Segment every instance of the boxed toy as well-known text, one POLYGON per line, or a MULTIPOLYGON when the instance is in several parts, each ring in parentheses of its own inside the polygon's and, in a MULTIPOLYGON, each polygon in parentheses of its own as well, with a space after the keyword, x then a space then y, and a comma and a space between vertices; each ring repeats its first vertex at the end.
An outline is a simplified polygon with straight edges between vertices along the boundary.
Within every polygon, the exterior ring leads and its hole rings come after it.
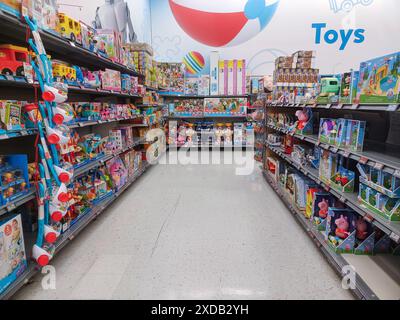
POLYGON ((58 24, 58 13, 57 0, 42 0, 42 28, 51 32, 55 32, 56 29, 58 24))
POLYGON ((96 30, 90 26, 81 21, 80 22, 81 26, 82 40, 82 46, 86 49, 92 52, 95 52, 95 44, 96 30))
POLYGON ((203 96, 209 96, 210 94, 210 78, 207 74, 207 76, 201 76, 199 80, 198 89, 198 95, 203 96))
POLYGON ((121 33, 117 32, 113 30, 101 29, 97 29, 96 32, 95 37, 97 44, 97 49, 101 52, 105 53, 107 57, 115 62, 121 62, 121 54, 122 40, 121 33))
POLYGON ((319 178, 325 183, 329 185, 331 180, 331 177, 335 175, 336 173, 338 162, 338 158, 337 154, 334 154, 324 149, 321 153, 319 169, 319 178))
POLYGON ((216 51, 212 51, 210 54, 210 95, 218 95, 219 93, 219 53, 216 51))
POLYGON ((160 63, 159 68, 166 76, 166 88, 163 88, 162 92, 169 94, 184 94, 185 92, 184 87, 185 89, 184 82, 184 64, 180 63, 160 63))
POLYGON ((21 10, 22 16, 28 16, 32 18, 36 19, 38 27, 41 28, 43 27, 43 22, 44 22, 42 18, 43 16, 43 5, 42 0, 22 0, 21 3, 21 10))
POLYGON ((8 155, 6 156, 0 156, 1 191, 0 198, 0 205, 4 205, 27 193, 28 193, 30 186, 29 181, 28 166, 27 155, 8 155))
POLYGON ((376 237, 373 226, 365 220, 360 215, 356 220, 355 224, 356 230, 356 239, 355 243, 354 254, 359 255, 370 255, 374 254, 375 250, 375 237, 376 237))
POLYGON ((111 70, 112 69, 107 69, 104 71, 100 71, 101 76, 102 88, 102 89, 107 90, 120 92, 121 90, 121 75, 119 71, 111 70))
POLYGON ((222 60, 218 62, 219 68, 219 76, 218 74, 219 83, 218 88, 219 86, 219 90, 218 94, 221 95, 228 95, 228 61, 226 60, 222 60))
POLYGON ((352 171, 347 169, 342 166, 339 166, 338 171, 331 177, 330 182, 330 186, 335 189, 339 191, 341 193, 350 193, 354 192, 355 177, 355 173, 352 171))
POLYGON ((238 116, 247 114, 247 99, 243 98, 205 98, 204 101, 204 116, 238 116))
POLYGON ((24 125, 21 120, 22 103, 18 101, 4 100, 0 100, 0 120, 5 130, 14 131, 19 131, 24 129, 24 125))
POLYGON ((398 52, 361 63, 360 68, 360 73, 358 86, 357 97, 359 103, 400 103, 400 52, 398 52))
POLYGON ((348 148, 353 151, 358 152, 362 152, 363 150, 364 141, 366 126, 366 122, 364 121, 352 120, 348 120, 347 127, 346 141, 345 143, 347 147, 348 148))
POLYGON ((328 75, 330 76, 321 76, 321 78, 319 86, 319 94, 317 99, 317 103, 322 104, 327 104, 338 103, 339 101, 341 78, 342 75, 332 75, 334 76, 328 75))
POLYGON ((195 77, 186 77, 185 80, 185 95, 188 95, 195 96, 199 94, 199 78, 195 77))
POLYGON ((318 191, 310 195, 311 206, 310 210, 309 215, 312 220, 313 225, 320 231, 325 231, 326 227, 326 220, 328 216, 328 212, 329 208, 333 208, 335 203, 335 198, 329 193, 323 192, 319 190, 318 191))
POLYGON ((307 194, 309 190, 315 188, 316 186, 315 182, 314 182, 303 176, 299 175, 295 177, 295 187, 294 202, 297 208, 302 211, 304 212, 306 211, 307 201, 307 194))
POLYGON ((237 94, 241 95, 245 95, 247 93, 246 84, 246 60, 239 59, 237 62, 237 94))
POLYGON ((58 22, 56 30, 60 35, 68 39, 73 42, 75 42, 79 44, 82 44, 82 37, 81 26, 80 22, 74 19, 63 13, 58 13, 58 22))
POLYGON ((354 248, 356 240, 356 214, 352 210, 348 209, 332 208, 328 208, 328 214, 326 223, 325 238, 330 247, 337 253, 353 253, 354 248))
POLYGON ((27 260, 26 256, 22 225, 21 216, 19 213, 18 215, 14 216, 7 220, 0 221, 0 294, 6 290, 8 286, 14 282, 17 278, 23 274, 27 267, 27 260))
POLYGON ((119 156, 117 156, 106 163, 107 168, 113 182, 113 187, 117 190, 121 189, 127 182, 128 178, 128 171, 125 166, 123 162, 119 156))
POLYGON ((319 134, 318 140, 321 144, 322 143, 330 144, 334 146, 337 140, 338 124, 338 120, 336 119, 320 118, 319 134))
POLYGON ((353 71, 345 73, 342 76, 340 92, 339 102, 345 104, 351 104, 356 101, 355 100, 357 95, 357 87, 359 80, 359 72, 357 71, 353 71))
MULTIPOLYGON (((234 80, 236 77, 237 76, 235 68, 235 64, 234 60, 228 60, 227 63, 228 80, 227 83, 228 88, 227 90, 227 94, 230 96, 237 94, 234 89, 235 85, 235 81, 234 80)), ((237 64, 236 67, 237 69, 237 64)))

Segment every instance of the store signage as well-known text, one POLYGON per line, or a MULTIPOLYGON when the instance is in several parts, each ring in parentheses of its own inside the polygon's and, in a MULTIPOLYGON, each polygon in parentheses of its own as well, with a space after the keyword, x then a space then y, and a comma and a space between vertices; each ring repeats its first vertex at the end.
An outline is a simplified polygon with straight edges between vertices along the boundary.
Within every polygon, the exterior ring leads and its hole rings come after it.
POLYGON ((315 43, 320 44, 323 42, 330 45, 337 43, 341 44, 340 45, 339 50, 343 51, 351 41, 356 44, 364 43, 365 39, 365 29, 349 29, 347 30, 343 29, 337 30, 331 29, 327 29, 327 23, 313 23, 311 28, 315 29, 315 43))

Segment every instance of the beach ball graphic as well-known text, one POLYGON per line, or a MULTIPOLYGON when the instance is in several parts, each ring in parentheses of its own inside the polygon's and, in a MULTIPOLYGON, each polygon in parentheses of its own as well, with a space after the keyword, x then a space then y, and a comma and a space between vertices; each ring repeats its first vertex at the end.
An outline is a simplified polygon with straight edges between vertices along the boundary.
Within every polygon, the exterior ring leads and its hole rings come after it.
POLYGON ((205 60, 203 56, 198 52, 194 51, 191 51, 184 57, 183 62, 186 68, 186 70, 189 74, 193 74, 194 75, 200 73, 203 69, 205 65, 205 60))
POLYGON ((175 18, 180 27, 193 39, 203 44, 214 47, 222 47, 238 45, 247 41, 255 36, 263 30, 269 23, 273 17, 279 4, 279 0, 169 0, 170 7, 175 18))

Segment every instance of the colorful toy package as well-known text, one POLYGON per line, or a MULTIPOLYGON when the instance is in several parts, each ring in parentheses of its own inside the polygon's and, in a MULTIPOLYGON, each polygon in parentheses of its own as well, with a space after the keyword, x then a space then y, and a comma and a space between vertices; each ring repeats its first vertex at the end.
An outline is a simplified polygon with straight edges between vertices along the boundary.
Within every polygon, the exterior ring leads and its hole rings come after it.
POLYGON ((206 98, 204 101, 204 116, 243 116, 247 114, 247 99, 243 98, 206 98))
POLYGON ((332 208, 328 208, 328 215, 326 223, 325 238, 330 247, 337 253, 353 253, 354 248, 356 240, 356 214, 352 210, 348 209, 332 208))
POLYGON ((352 104, 355 100, 357 93, 357 87, 359 79, 359 72, 357 71, 351 71, 353 72, 348 72, 343 74, 342 77, 342 81, 341 85, 340 92, 339 102, 345 104, 352 104))
POLYGON ((360 72, 357 95, 357 102, 362 103, 400 103, 400 52, 398 52, 361 63, 360 68, 360 72))
POLYGON ((0 293, 4 292, 10 284, 11 284, 26 270, 27 266, 22 225, 21 216, 20 214, 6 220, 0 221, 0 293))
POLYGON ((19 17, 21 13, 21 1, 23 0, 1 0, 0 3, 0 9, 19 17))
POLYGON ((169 112, 171 115, 178 116, 199 116, 203 115, 204 108, 203 101, 200 99, 179 99, 174 101, 174 102, 169 104, 169 112))
POLYGON ((117 190, 121 189, 127 182, 128 178, 128 171, 123 162, 121 158, 119 156, 110 160, 106 163, 108 171, 111 176, 112 182, 113 180, 114 188, 117 190))

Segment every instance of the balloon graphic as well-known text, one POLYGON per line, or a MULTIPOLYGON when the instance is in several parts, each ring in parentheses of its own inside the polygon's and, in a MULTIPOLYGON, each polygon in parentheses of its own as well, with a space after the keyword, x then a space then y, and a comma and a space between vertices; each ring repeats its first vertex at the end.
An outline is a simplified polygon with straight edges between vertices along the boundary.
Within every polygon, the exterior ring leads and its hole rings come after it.
POLYGON ((180 27, 193 39, 203 44, 214 47, 236 46, 249 40, 262 31, 269 23, 272 19, 279 5, 279 0, 169 0, 170 7, 175 18, 180 27))
POLYGON ((203 56, 199 53, 194 51, 191 51, 184 57, 183 62, 186 68, 186 71, 190 74, 197 74, 201 72, 205 65, 205 61, 203 56))

